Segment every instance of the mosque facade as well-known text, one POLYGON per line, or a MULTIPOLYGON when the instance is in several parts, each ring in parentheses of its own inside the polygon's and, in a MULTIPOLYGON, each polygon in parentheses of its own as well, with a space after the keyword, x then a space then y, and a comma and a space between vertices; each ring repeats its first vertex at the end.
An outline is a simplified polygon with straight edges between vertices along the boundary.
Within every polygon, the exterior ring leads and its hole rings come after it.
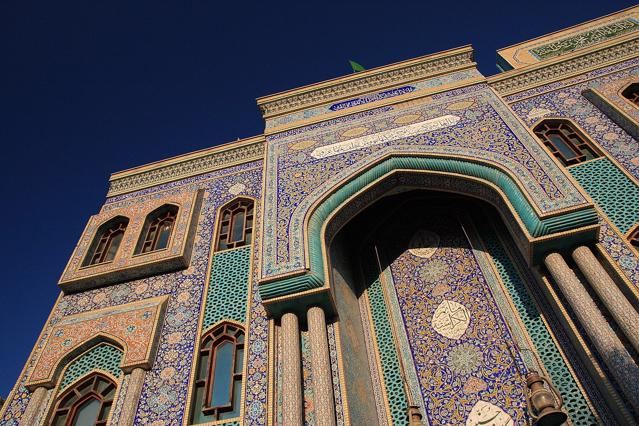
POLYGON ((112 174, 104 205, 88 221, 58 283, 61 292, 14 387, 0 411, 1 425, 155 425, 560 425, 637 425, 639 408, 639 7, 635 7, 497 51, 499 74, 487 77, 477 70, 472 47, 465 46, 353 74, 257 99, 265 124, 264 134, 112 174))

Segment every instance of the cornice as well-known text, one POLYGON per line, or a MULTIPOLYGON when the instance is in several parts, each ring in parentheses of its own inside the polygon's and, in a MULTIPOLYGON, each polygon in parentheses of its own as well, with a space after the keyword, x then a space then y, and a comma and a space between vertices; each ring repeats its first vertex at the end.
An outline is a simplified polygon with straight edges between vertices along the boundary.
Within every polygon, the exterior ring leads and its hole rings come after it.
POLYGON ((575 76, 592 70, 624 61, 636 57, 639 53, 639 35, 633 34, 622 39, 585 50, 571 53, 546 62, 542 62, 525 67, 508 71, 488 78, 488 82, 501 96, 508 96, 535 87, 575 76))
POLYGON ((450 50, 361 72, 269 96, 256 99, 264 119, 325 103, 338 100, 372 91, 386 88, 475 65, 473 61, 473 50, 471 46, 466 46, 450 50))
POLYGON ((110 197, 170 182, 253 161, 262 159, 264 154, 264 136, 258 136, 212 148, 176 157, 166 160, 112 174, 109 181, 110 185, 107 196, 110 197))

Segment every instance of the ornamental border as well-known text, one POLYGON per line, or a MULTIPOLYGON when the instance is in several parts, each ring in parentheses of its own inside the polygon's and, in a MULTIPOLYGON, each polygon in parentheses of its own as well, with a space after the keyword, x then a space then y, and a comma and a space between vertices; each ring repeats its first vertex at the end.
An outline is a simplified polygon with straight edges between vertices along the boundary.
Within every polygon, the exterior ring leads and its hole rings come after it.
POLYGON ((639 35, 633 34, 623 40, 597 47, 591 50, 558 57, 552 62, 542 62, 522 68, 511 70, 488 78, 489 85, 501 95, 506 96, 537 86, 550 83, 590 71, 597 68, 616 63, 635 57, 639 54, 639 35))

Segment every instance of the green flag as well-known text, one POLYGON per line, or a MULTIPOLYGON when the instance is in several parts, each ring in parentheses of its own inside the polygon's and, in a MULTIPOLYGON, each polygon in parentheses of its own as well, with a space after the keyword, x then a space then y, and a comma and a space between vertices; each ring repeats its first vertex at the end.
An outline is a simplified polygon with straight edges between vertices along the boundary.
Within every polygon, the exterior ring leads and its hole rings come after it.
POLYGON ((357 72, 366 70, 365 69, 363 66, 356 62, 352 60, 349 60, 349 62, 351 66, 354 73, 357 72))

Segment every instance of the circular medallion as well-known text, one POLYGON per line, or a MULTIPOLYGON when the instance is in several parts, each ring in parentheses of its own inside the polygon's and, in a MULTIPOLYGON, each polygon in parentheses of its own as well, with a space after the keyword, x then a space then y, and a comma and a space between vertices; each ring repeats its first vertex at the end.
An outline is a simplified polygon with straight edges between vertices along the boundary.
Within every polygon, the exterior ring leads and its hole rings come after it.
POLYGON ((439 245, 440 239, 439 235, 431 231, 425 230, 419 230, 414 234, 409 243, 409 252, 414 255, 423 258, 430 258, 436 251, 439 245))

